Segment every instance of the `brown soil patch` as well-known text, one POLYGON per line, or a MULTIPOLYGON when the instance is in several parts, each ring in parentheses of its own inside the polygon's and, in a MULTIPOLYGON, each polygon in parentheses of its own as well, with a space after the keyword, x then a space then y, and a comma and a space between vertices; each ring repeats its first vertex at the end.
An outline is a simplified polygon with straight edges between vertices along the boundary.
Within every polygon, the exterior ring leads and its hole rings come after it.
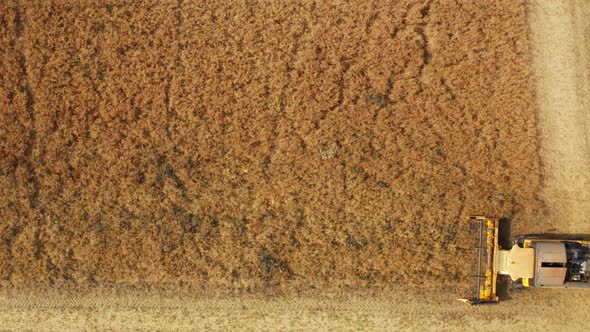
POLYGON ((0 3, 0 65, 3 73, 0 83, 0 279, 12 284, 45 283, 185 283, 246 289, 341 286, 386 288, 393 284, 464 285, 469 278, 469 236, 463 233, 468 214, 513 215, 513 232, 536 231, 535 221, 543 214, 537 194, 540 178, 524 4, 509 0, 484 5, 446 1, 258 2, 193 1, 136 3, 69 1, 37 3, 10 1, 0 3))

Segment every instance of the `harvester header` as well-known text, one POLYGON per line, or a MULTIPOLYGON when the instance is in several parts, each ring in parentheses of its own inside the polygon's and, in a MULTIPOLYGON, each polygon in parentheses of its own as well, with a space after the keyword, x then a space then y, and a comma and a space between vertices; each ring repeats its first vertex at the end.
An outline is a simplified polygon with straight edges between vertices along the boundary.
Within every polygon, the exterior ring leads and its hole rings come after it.
POLYGON ((473 275, 474 282, 473 289, 473 293, 471 297, 467 299, 460 299, 468 304, 493 304, 498 302, 498 297, 496 293, 496 284, 497 272, 495 268, 495 257, 499 249, 498 242, 498 237, 499 219, 481 216, 472 216, 467 218, 472 222, 472 228, 478 233, 477 238, 476 255, 477 261, 475 265, 476 269, 473 275))

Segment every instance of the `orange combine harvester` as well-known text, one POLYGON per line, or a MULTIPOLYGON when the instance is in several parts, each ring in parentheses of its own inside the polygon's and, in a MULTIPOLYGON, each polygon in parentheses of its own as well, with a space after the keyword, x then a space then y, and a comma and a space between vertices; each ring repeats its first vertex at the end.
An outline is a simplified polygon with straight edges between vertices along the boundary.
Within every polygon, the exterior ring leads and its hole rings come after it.
POLYGON ((590 288, 590 235, 535 234, 515 236, 511 241, 512 247, 507 251, 499 245, 499 232, 500 222, 498 218, 481 216, 468 217, 479 234, 478 238, 476 272, 474 276, 474 285, 472 297, 460 300, 472 305, 489 304, 495 304, 499 302, 497 291, 498 275, 508 275, 515 286, 519 287, 590 288))

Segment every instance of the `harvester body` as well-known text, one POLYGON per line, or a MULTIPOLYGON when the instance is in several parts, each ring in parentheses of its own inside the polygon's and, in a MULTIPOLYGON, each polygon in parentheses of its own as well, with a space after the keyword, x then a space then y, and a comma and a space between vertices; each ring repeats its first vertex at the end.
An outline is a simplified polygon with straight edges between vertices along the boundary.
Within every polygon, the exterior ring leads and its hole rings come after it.
POLYGON ((481 216, 468 217, 473 227, 478 233, 476 251, 477 258, 473 292, 470 298, 461 300, 470 304, 494 304, 498 302, 497 287, 498 275, 508 275, 513 283, 527 287, 590 288, 590 235, 574 235, 552 234, 523 235, 512 238, 512 247, 507 251, 499 245, 499 231, 500 223, 499 219, 481 216))

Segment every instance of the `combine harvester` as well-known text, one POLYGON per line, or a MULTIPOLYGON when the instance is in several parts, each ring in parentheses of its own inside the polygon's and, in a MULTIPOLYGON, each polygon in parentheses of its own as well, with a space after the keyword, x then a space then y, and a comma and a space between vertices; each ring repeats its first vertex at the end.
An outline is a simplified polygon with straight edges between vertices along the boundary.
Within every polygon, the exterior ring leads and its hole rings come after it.
POLYGON ((499 244, 499 219, 481 216, 473 216, 469 218, 479 235, 477 248, 477 258, 474 288, 474 293, 471 298, 460 300, 473 305, 498 303, 499 299, 497 292, 498 275, 509 275, 515 287, 590 288, 590 235, 570 235, 540 234, 522 235, 512 238, 510 250, 504 250, 499 244))

